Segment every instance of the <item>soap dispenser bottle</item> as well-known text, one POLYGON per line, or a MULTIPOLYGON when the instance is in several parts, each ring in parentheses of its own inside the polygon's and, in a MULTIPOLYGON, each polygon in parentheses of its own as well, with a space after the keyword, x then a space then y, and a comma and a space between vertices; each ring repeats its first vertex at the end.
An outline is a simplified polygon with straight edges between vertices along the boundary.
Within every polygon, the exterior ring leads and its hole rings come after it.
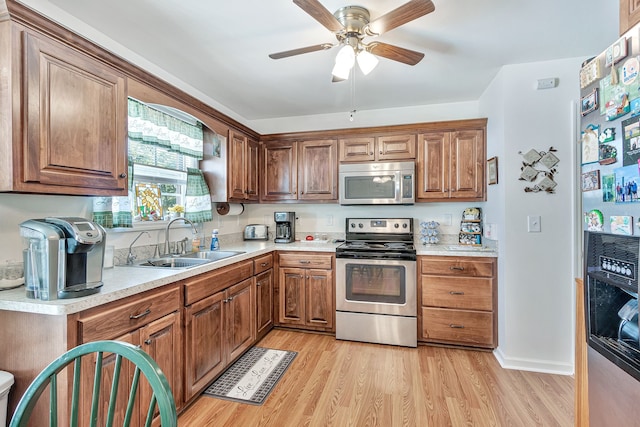
POLYGON ((218 229, 214 229, 212 232, 211 243, 210 250, 213 251, 219 250, 219 244, 218 233, 218 229))

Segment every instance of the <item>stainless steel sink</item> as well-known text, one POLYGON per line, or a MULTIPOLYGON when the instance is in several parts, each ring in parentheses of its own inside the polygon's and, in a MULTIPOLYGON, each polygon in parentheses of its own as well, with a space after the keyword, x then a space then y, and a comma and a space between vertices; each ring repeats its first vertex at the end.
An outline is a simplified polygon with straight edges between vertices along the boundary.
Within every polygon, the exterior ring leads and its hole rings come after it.
POLYGON ((181 259, 195 259, 202 260, 215 261, 231 257, 237 255, 245 253, 241 251, 221 251, 201 251, 193 253, 188 254, 181 256, 181 259))
POLYGON ((209 263, 227 258, 244 253, 240 251, 203 251, 177 256, 170 256, 158 258, 154 258, 126 265, 124 266, 137 267, 157 268, 178 269, 186 269, 209 263))

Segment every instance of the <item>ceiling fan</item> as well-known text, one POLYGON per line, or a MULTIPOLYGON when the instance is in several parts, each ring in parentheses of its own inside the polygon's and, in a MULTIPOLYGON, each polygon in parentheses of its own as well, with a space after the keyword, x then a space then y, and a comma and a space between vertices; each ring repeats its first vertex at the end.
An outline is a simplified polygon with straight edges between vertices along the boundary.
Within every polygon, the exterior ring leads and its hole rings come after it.
POLYGON ((279 59, 302 54, 329 49, 337 45, 343 45, 336 57, 336 63, 332 71, 334 82, 346 80, 356 60, 363 73, 368 74, 379 63, 375 55, 414 66, 424 58, 423 53, 376 41, 365 43, 364 37, 377 36, 434 11, 435 7, 431 0, 411 0, 403 5, 371 21, 369 12, 366 8, 359 6, 344 6, 332 14, 317 0, 294 0, 292 1, 335 35, 338 44, 326 43, 270 54, 270 58, 279 59))

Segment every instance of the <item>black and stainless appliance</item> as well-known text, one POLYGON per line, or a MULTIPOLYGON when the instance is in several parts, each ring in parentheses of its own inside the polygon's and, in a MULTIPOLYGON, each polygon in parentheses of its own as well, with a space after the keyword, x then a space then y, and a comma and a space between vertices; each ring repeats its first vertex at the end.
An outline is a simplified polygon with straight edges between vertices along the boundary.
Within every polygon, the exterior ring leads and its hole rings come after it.
POLYGON ((640 413, 637 404, 640 387, 640 344, 638 332, 638 271, 640 252, 640 237, 585 231, 584 271, 586 322, 590 419, 591 425, 619 425, 631 415, 637 420, 640 413))
POLYGON ((27 297, 48 300, 79 297, 97 293, 103 285, 102 280, 106 234, 101 226, 84 218, 70 217, 59 218, 48 217, 43 219, 31 219, 20 224, 20 231, 25 245, 24 258, 25 285, 27 297))
POLYGON ((416 250, 413 243, 413 222, 411 218, 346 218, 346 242, 336 248, 336 338, 338 339, 413 347, 417 346, 416 250))
POLYGON ((249 224, 244 228, 243 238, 245 241, 250 240, 261 240, 265 241, 269 239, 268 234, 269 236, 268 226, 263 224, 249 224))
POLYGON ((365 163, 345 163, 339 165, 339 204, 346 205, 414 204, 415 200, 414 182, 415 168, 415 162, 369 162, 365 163))
POLYGON ((290 243, 295 241, 295 212, 274 212, 274 218, 276 231, 275 232, 275 236, 274 243, 290 243))

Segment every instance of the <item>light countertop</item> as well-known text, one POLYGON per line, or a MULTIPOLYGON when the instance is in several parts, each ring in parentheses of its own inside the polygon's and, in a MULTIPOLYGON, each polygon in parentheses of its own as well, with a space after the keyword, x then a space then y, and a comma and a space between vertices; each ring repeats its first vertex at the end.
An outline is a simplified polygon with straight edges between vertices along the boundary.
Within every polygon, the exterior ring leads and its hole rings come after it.
MULTIPOLYGON (((85 297, 48 301, 26 298, 24 287, 8 290, 0 291, 0 310, 23 312, 50 315, 68 315, 134 295, 169 284, 273 251, 304 251, 335 252, 335 248, 340 244, 325 241, 315 242, 298 241, 286 244, 276 244, 272 242, 242 242, 224 246, 223 250, 240 251, 244 253, 221 260, 186 269, 170 269, 118 266, 103 270, 103 286, 99 293, 85 297)), ((476 248, 459 248, 454 245, 436 245, 426 246, 416 244, 417 255, 477 256, 494 257, 498 255, 494 249, 484 247, 476 248)))

